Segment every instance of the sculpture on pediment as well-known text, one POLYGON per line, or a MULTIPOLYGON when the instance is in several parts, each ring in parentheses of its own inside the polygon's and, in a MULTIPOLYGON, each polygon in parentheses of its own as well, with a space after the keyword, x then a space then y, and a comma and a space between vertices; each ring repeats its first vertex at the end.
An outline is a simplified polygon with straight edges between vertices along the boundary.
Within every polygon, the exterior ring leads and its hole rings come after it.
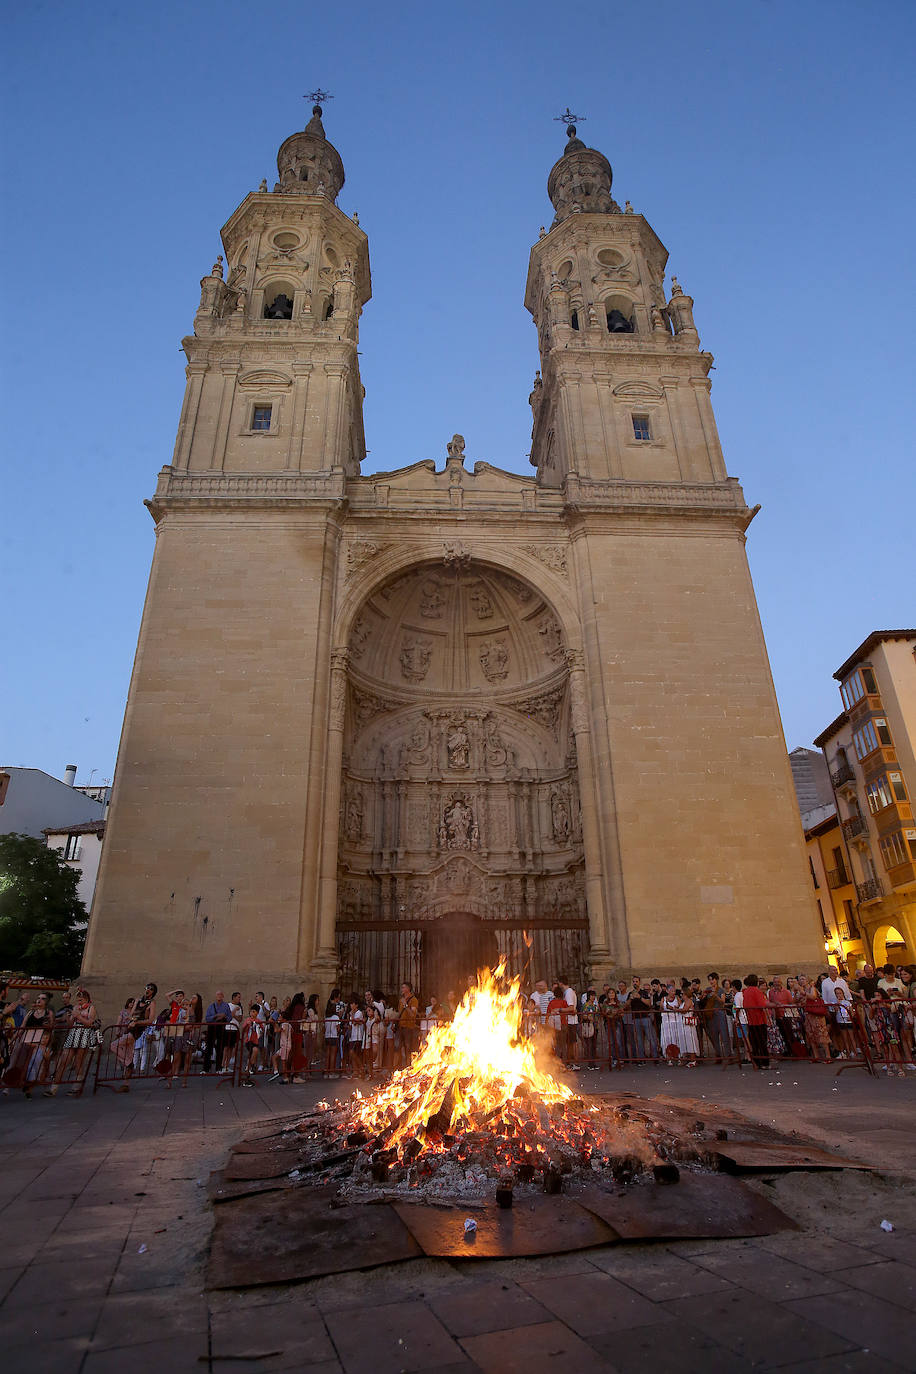
POLYGON ((463 770, 469 767, 470 742, 467 730, 463 720, 456 720, 451 723, 448 729, 446 741, 449 768, 453 770, 463 770))
POLYGON ((508 646, 504 640, 486 641, 481 647, 479 653, 479 659, 484 676, 491 682, 504 680, 508 676, 509 654, 508 646))
POLYGON ((447 446, 447 452, 449 458, 457 459, 462 462, 465 449, 465 440, 463 436, 459 434, 454 434, 447 446))
POLYGON ((426 677, 430 667, 432 647, 430 642, 416 637, 411 636, 404 640, 400 653, 400 660, 402 675, 407 681, 418 683, 423 681, 426 677))

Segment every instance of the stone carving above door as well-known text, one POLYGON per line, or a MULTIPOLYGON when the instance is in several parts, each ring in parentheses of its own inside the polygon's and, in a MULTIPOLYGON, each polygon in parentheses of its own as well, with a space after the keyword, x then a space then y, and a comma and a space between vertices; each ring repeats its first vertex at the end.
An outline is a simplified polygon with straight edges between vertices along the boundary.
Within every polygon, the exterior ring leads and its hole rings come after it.
POLYGON ((508 677, 510 653, 508 643, 502 639, 484 641, 479 650, 479 661, 484 675, 489 682, 502 682, 508 677))
POLYGON ((418 683, 424 681, 428 673, 432 654, 432 642, 416 636, 411 636, 404 639, 399 656, 400 660, 402 677, 409 682, 418 683))

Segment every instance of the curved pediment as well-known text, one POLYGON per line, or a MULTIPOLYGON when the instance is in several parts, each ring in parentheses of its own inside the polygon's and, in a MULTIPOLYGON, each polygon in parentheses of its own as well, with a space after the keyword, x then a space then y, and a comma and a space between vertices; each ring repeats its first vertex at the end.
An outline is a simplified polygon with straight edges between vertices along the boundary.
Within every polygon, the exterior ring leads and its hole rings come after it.
POLYGON ((240 388, 262 388, 266 387, 275 388, 283 387, 288 388, 291 384, 291 379, 282 373, 266 369, 258 369, 246 373, 240 376, 238 384, 240 388))
POLYGON ((627 381, 620 383, 613 388, 613 395, 623 398, 663 400, 664 393, 662 389, 642 381, 627 381))

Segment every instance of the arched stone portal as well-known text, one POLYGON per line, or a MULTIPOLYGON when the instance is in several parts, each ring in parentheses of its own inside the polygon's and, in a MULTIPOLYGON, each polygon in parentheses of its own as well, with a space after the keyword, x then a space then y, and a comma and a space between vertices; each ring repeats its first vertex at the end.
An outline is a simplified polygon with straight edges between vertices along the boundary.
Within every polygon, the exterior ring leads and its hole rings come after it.
POLYGON ((569 721, 569 672, 563 631, 551 607, 532 584, 465 556, 448 564, 422 565, 401 572, 370 595, 355 618, 349 644, 338 858, 337 936, 341 978, 347 986, 395 988, 404 980, 443 999, 450 989, 437 983, 472 972, 477 958, 505 958, 511 971, 536 976, 582 978, 588 954, 579 781, 575 744, 569 721))

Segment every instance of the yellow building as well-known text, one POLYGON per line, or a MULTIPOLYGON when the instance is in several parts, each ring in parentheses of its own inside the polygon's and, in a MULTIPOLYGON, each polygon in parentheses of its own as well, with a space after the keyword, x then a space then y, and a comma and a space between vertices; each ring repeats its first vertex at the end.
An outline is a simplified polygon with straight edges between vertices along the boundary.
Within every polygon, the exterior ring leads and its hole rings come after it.
POLYGON ((817 843, 828 846, 830 855, 841 852, 848 856, 866 962, 906 964, 916 961, 916 832, 912 803, 916 787, 916 629, 874 631, 835 672, 845 710, 815 739, 828 762, 844 844, 840 846, 819 836, 817 843))

